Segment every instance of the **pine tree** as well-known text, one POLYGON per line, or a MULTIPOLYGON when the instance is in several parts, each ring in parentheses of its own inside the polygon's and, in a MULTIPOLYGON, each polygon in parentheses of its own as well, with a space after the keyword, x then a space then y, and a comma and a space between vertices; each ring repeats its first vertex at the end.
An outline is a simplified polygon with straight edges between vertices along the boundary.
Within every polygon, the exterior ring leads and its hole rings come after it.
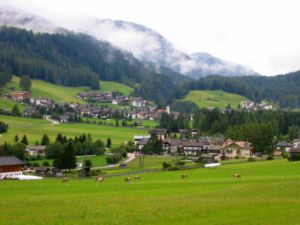
POLYGON ((19 136, 16 134, 14 138, 15 142, 18 142, 19 140, 19 136))
POLYGON ((62 165, 63 169, 68 169, 70 172, 70 169, 72 169, 76 167, 76 156, 75 156, 73 144, 70 141, 69 144, 68 142, 64 148, 61 160, 62 161, 62 165))
POLYGON ((49 137, 45 134, 42 136, 41 143, 41 145, 48 145, 50 141, 49 137))
POLYGON ((110 138, 108 138, 107 141, 106 146, 107 148, 111 148, 112 142, 110 138))
POLYGON ((14 105, 12 109, 11 114, 13 116, 21 116, 21 113, 17 105, 14 105))
POLYGON ((32 83, 31 82, 31 78, 28 76, 22 76, 20 80, 20 84, 19 85, 22 89, 22 90, 26 91, 30 91, 32 83))
POLYGON ((56 138, 56 142, 63 143, 63 138, 61 134, 59 133, 56 138))
POLYGON ((27 137, 25 134, 22 138, 21 143, 25 144, 23 145, 28 145, 28 142, 27 137))

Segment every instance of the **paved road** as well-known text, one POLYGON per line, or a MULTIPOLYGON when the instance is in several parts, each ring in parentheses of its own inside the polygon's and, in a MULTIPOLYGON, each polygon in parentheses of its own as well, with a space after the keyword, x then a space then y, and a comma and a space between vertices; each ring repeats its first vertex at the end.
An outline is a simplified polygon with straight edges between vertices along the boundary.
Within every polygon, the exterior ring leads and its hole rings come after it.
MULTIPOLYGON (((136 157, 134 153, 127 153, 127 157, 128 157, 125 161, 121 162, 126 164, 134 160, 136 157)), ((106 169, 118 167, 121 165, 119 164, 112 164, 110 165, 98 167, 92 167, 92 169, 106 169)))

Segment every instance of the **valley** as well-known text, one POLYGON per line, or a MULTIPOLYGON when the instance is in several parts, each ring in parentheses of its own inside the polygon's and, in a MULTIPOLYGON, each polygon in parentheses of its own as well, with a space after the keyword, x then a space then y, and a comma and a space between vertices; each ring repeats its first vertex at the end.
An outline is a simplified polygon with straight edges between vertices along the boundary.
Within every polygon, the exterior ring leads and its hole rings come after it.
POLYGON ((205 0, 190 2, 153 2, 93 1, 89 2, 60 0, 27 2, 3 0, 0 4, 0 215, 0 225, 81 225, 85 224, 124 225, 209 225, 213 224, 236 225, 299 225, 300 195, 300 74, 297 49, 299 38, 296 27, 297 12, 288 11, 284 6, 293 4, 243 2, 209 3, 205 0))

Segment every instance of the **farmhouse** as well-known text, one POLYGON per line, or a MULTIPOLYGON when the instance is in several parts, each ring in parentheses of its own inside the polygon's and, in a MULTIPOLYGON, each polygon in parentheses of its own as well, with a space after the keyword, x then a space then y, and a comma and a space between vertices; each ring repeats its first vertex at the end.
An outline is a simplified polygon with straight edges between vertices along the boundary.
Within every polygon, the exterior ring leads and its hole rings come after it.
POLYGON ((246 158, 250 157, 251 155, 252 144, 248 142, 244 141, 236 141, 228 140, 221 146, 222 154, 227 158, 233 158, 237 157, 246 158))
POLYGON ((27 91, 14 91, 10 93, 11 98, 14 100, 19 101, 30 100, 31 96, 31 93, 27 91))
POLYGON ((204 143, 202 142, 197 141, 193 140, 165 140, 163 146, 164 150, 169 152, 172 153, 178 153, 176 152, 182 153, 186 155, 199 155, 203 151, 204 143))
POLYGON ((280 141, 282 142, 278 142, 276 146, 276 150, 283 152, 289 152, 290 148, 294 147, 292 146, 294 145, 290 143, 285 141, 280 141))
POLYGON ((6 178, 14 177, 17 176, 22 175, 23 167, 25 164, 24 162, 13 156, 7 156, 5 157, 0 157, 0 180, 6 178))
POLYGON ((202 152, 204 145, 204 143, 196 141, 192 141, 188 140, 190 141, 183 141, 181 142, 181 146, 179 147, 182 147, 183 153, 186 155, 198 155, 202 152))
POLYGON ((138 141, 137 141, 136 145, 138 150, 142 150, 143 149, 145 145, 147 145, 150 139, 146 138, 138 141))
POLYGON ((156 129, 151 129, 150 132, 150 134, 154 134, 158 137, 157 138, 162 140, 163 141, 167 139, 168 137, 168 131, 167 129, 159 128, 154 128, 156 129))
POLYGON ((25 150, 28 155, 30 156, 34 156, 34 157, 38 156, 43 157, 45 156, 45 146, 43 145, 30 145, 26 146, 25 150))

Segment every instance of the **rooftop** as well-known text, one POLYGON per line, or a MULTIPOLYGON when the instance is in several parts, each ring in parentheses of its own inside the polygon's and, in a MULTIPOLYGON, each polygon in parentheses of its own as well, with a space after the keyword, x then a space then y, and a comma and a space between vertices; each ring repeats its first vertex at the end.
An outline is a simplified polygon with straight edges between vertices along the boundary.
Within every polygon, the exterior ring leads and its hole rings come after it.
POLYGON ((0 166, 4 166, 17 165, 25 165, 25 162, 22 161, 14 156, 6 156, 4 157, 0 157, 0 166))

